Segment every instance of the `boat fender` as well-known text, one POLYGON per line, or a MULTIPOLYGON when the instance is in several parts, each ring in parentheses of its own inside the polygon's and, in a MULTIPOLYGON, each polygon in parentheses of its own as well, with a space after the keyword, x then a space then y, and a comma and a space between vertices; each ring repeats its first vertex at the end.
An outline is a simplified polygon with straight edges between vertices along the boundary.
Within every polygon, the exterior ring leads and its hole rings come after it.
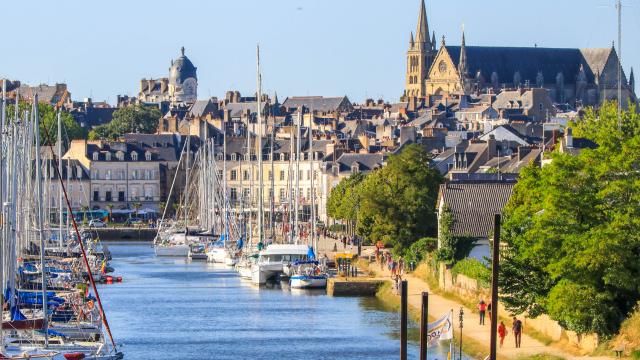
POLYGON ((75 352, 77 353, 70 353, 64 354, 64 358, 68 360, 81 360, 85 358, 85 354, 80 352, 75 352))
POLYGON ((122 276, 118 276, 116 279, 117 282, 122 282, 123 280, 122 276))
POLYGON ((111 276, 107 276, 106 279, 106 283, 109 284, 113 283, 113 277, 111 276))
POLYGON ((89 310, 92 310, 94 307, 94 302, 90 300, 87 302, 87 306, 89 310))

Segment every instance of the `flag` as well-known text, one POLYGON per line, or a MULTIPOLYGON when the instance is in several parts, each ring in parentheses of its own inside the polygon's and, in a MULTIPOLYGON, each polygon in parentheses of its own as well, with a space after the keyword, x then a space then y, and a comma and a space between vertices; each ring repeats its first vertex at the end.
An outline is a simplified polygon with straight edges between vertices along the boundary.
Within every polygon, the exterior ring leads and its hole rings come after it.
POLYGON ((453 339, 453 322, 451 312, 449 312, 433 323, 429 323, 427 327, 427 347, 432 347, 437 345, 439 341, 453 339))

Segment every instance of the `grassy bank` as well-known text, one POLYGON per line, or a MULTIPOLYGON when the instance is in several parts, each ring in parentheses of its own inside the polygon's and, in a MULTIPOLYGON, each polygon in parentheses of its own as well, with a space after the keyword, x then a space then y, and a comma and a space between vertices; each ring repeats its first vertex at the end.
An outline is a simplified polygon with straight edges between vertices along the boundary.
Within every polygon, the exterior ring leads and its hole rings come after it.
MULTIPOLYGON (((395 292, 391 282, 387 282, 378 290, 377 297, 381 302, 385 310, 392 311, 400 311, 400 297, 395 292)), ((489 352, 489 348, 486 346, 466 336, 463 336, 463 352, 470 357, 478 359, 483 359, 489 352)), ((418 324, 420 322, 421 310, 409 304, 408 311, 409 318, 418 324)), ((415 331, 413 332, 409 331, 409 340, 419 341, 419 332, 415 331)), ((460 334, 458 329, 454 329, 454 337, 458 343, 460 334)), ((429 321, 433 321, 437 319, 429 315, 429 321)), ((498 357, 504 359, 504 357, 498 357)))

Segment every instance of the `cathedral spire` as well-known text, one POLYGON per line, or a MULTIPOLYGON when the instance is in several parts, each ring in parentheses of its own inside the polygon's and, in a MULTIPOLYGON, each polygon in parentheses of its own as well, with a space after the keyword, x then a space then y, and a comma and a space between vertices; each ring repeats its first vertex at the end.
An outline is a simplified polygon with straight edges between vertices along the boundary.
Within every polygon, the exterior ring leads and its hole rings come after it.
POLYGON ((436 44, 436 35, 434 30, 432 34, 431 47, 432 45, 432 50, 434 50, 435 52, 436 44))
POLYGON ((461 77, 464 77, 467 73, 467 64, 466 45, 464 28, 464 24, 462 27, 462 41, 460 49, 460 55, 458 67, 459 72, 461 77))
POLYGON ((430 46, 429 31, 427 17, 426 12, 426 8, 424 0, 421 0, 421 4, 416 32, 416 36, 415 41, 418 43, 426 43, 430 46))
POLYGON ((414 48, 415 44, 413 32, 413 30, 410 35, 410 40, 409 45, 411 50, 412 49, 414 48))
POLYGON ((631 92, 635 94, 635 78, 633 68, 633 66, 630 71, 629 82, 628 81, 629 87, 631 92))

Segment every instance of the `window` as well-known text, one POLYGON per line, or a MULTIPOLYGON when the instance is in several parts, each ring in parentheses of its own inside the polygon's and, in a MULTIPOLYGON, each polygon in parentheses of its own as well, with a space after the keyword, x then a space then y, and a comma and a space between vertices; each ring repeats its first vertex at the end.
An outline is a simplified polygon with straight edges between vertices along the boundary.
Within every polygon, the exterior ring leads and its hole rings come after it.
POLYGON ((82 167, 80 166, 76 166, 76 175, 77 179, 81 179, 82 177, 82 167))
POLYGON ((280 161, 285 161, 285 155, 286 154, 282 153, 280 155, 280 161))
POLYGON ((284 188, 280 188, 279 197, 282 202, 285 198, 285 193, 286 189, 284 188))
POLYGON ((93 201, 99 201, 99 191, 93 191, 93 201))
POLYGON ((307 180, 310 180, 311 178, 311 170, 307 170, 307 180))
MULTIPOLYGON (((137 151, 136 153, 135 151, 131 153, 131 157, 132 161, 138 161, 138 156, 137 151)), ((119 155, 122 153, 118 153, 119 155)))
POLYGON ((270 187, 269 192, 269 197, 270 199, 273 198, 274 194, 273 188, 272 190, 270 187))
POLYGON ((94 169, 94 170, 91 171, 91 179, 96 180, 99 178, 98 171, 94 169))
POLYGON ((304 176, 303 170, 299 170, 298 178, 299 180, 303 180, 304 176))
POLYGON ((118 194, 118 201, 120 202, 124 202, 125 200, 125 192, 123 191, 119 191, 118 194))
POLYGON ((105 201, 112 201, 112 192, 110 191, 106 191, 105 194, 105 201))
POLYGON ((271 170, 269 170, 268 173, 268 178, 269 180, 273 180, 273 174, 271 170))
POLYGON ((98 152, 94 152, 93 155, 93 160, 96 161, 98 160, 99 154, 98 152))
POLYGON ((236 155, 237 154, 233 153, 231 155, 231 161, 236 161, 236 155))
POLYGON ((237 201, 237 189, 235 188, 231 188, 230 191, 230 198, 232 202, 233 202, 237 201))
POLYGON ((231 170, 230 173, 230 180, 237 180, 237 170, 231 170))
POLYGON ((222 179, 223 175, 223 170, 218 170, 218 178, 222 179))
POLYGON ((243 180, 248 180, 246 181, 250 180, 249 173, 247 170, 244 170, 243 173, 243 180))
POLYGON ((284 181, 285 179, 285 172, 286 171, 282 170, 280 172, 280 181, 284 181))
POLYGON ((250 197, 250 189, 248 188, 244 188, 243 191, 243 196, 246 200, 247 199, 250 197))
POLYGON ((148 150, 145 154, 145 157, 146 161, 151 161, 152 159, 152 155, 148 150))
POLYGON ((311 188, 307 188, 307 199, 311 199, 311 188))
POLYGON ((543 103, 539 103, 539 111, 543 111, 543 103))
POLYGON ((111 180, 112 179, 111 174, 112 176, 111 170, 107 170, 105 175, 105 179, 107 180, 111 180))

